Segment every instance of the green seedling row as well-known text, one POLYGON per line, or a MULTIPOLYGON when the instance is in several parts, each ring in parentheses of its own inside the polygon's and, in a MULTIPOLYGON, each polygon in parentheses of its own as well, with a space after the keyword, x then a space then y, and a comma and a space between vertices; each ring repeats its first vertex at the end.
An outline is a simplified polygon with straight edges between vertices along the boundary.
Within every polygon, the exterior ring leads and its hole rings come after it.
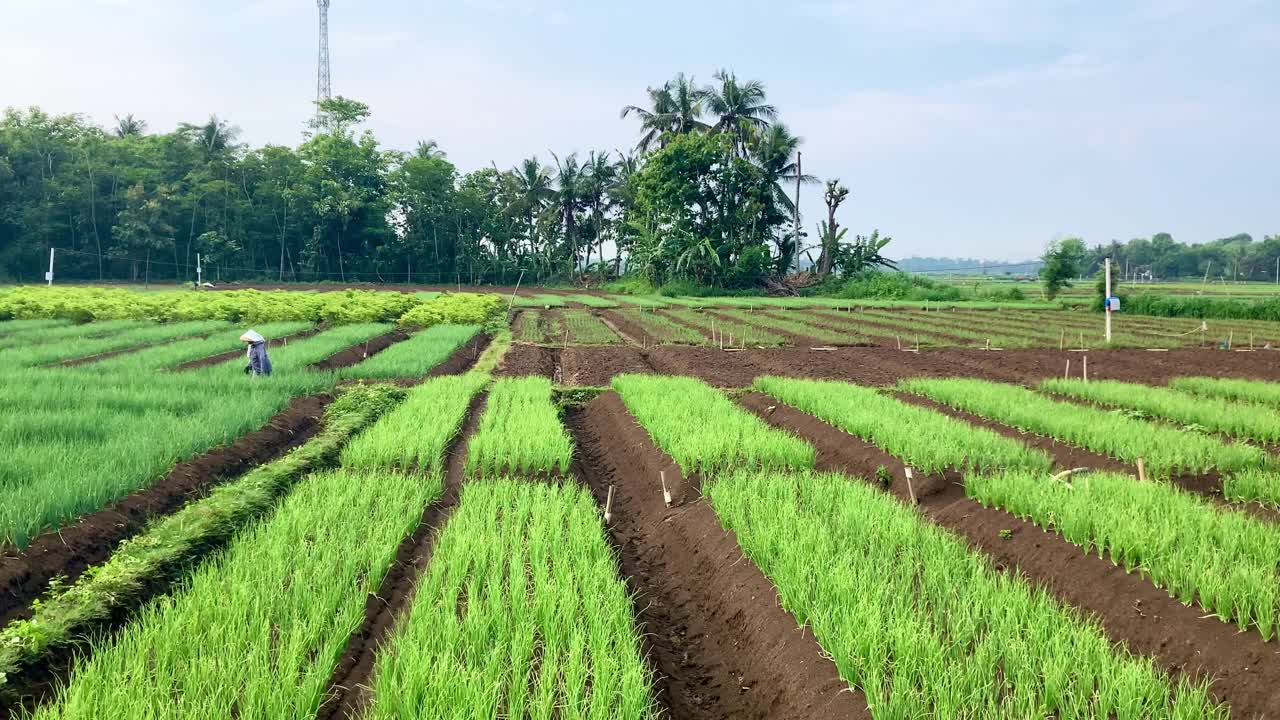
POLYGON ((564 307, 568 298, 564 296, 555 294, 537 294, 530 296, 516 296, 514 303, 515 307, 541 308, 552 307, 564 307))
POLYGON ((457 718, 578 718, 584 720, 656 720, 650 677, 633 624, 631 603, 604 535, 595 504, 587 491, 573 483, 549 484, 503 479, 476 481, 464 487, 461 504, 439 536, 424 576, 419 581, 411 610, 388 645, 380 651, 374 674, 374 702, 368 715, 371 720, 457 718))
POLYGON ((874 345, 873 340, 860 328, 848 323, 834 321, 818 316, 812 312, 788 312, 784 318, 779 310, 772 310, 765 317, 775 321, 780 320, 785 321, 791 332, 810 336, 829 344, 844 345, 874 345))
POLYGON ((201 335, 208 335, 228 329, 230 324, 220 321, 189 321, 170 324, 150 324, 118 331, 102 336, 89 336, 66 339, 58 342, 26 347, 13 347, 0 352, 0 365, 19 367, 37 367, 122 350, 201 335))
POLYGON ((1110 559, 1130 572, 1137 571, 1186 604, 1195 602, 1243 630, 1255 626, 1266 641, 1274 638, 1280 614, 1280 583, 1276 582, 1280 559, 1280 528, 1241 513, 1221 510, 1194 496, 1163 483, 1139 482, 1128 476, 1109 474, 1087 474, 1071 484, 1053 480, 1041 473, 1012 472, 987 476, 975 475, 966 478, 966 491, 984 505, 995 506, 1063 535, 1069 541, 1110 559))
POLYGON ((352 629, 360 624, 368 594, 376 591, 402 540, 416 525, 426 504, 441 491, 440 477, 418 477, 395 473, 346 471, 318 473, 298 483, 270 518, 238 536, 220 557, 199 567, 179 595, 163 597, 143 609, 112 643, 97 647, 92 659, 78 666, 57 702, 38 711, 34 718, 222 718, 229 717, 282 718, 313 717, 352 629))
POLYGON ((1280 441, 1280 417, 1271 406, 1196 396, 1166 388, 1106 380, 1086 382, 1076 379, 1051 379, 1039 384, 1042 390, 1080 400, 1131 410, 1153 417, 1212 432, 1218 432, 1241 438, 1270 442, 1280 441))
POLYGON ((904 348, 913 348, 917 341, 923 346, 952 346, 956 344, 954 339, 936 336, 928 332, 922 332, 903 327, 881 319, 870 317, 863 312, 845 313, 847 312, 813 310, 816 318, 855 330, 873 335, 892 339, 896 337, 896 341, 904 348))
POLYGON ((784 337, 755 326, 739 321, 726 320, 722 317, 716 317, 690 309, 671 309, 664 311, 671 317, 703 330, 708 334, 714 332, 718 339, 723 333, 723 343, 727 346, 779 346, 786 345, 787 341, 784 337))
POLYGON ((0 326, 21 323, 31 323, 35 324, 0 336, 0 349, 80 339, 101 337, 124 331, 154 326, 154 323, 138 320, 125 320, 107 321, 85 324, 71 324, 67 321, 53 320, 20 320, 3 322, 0 326), (42 327, 38 323, 56 323, 55 325, 42 327))
MULTIPOLYGON (((320 362, 337 353, 356 345, 367 343, 377 337, 391 332, 395 326, 383 323, 359 323, 331 328, 308 338, 277 348, 269 350, 274 372, 297 372, 312 364, 320 362)), ((248 363, 243 358, 225 363, 239 371, 248 363)))
POLYGON ((712 504, 725 526, 734 532, 744 551, 777 586, 783 606, 813 633, 847 682, 864 691, 873 718, 1053 718, 1065 720, 1164 718, 1226 720, 1227 709, 1214 706, 1204 686, 1173 682, 1150 662, 1110 643, 1100 626, 1014 574, 999 571, 961 541, 875 488, 838 475, 744 471, 717 478, 708 488, 712 504))
POLYGON ((536 344, 548 344, 555 332, 548 332, 548 321, 552 320, 551 316, 540 310, 524 310, 521 314, 517 340, 536 344))
POLYGON ((660 312, 625 309, 619 312, 629 320, 640 325, 651 340, 659 344, 707 345, 712 343, 703 333, 675 322, 660 312))
POLYGON ((1171 381, 1169 386, 1177 390, 1193 394, 1200 397, 1265 404, 1274 408, 1280 408, 1280 383, 1253 380, 1203 377, 1181 377, 1171 381))
POLYGON ((572 458, 573 444, 562 424, 551 396, 552 386, 550 380, 541 377, 499 378, 492 386, 477 430, 468 443, 467 472, 470 476, 496 476, 503 473, 561 475, 568 472, 572 458))
POLYGON ((15 333, 34 331, 45 331, 56 328, 70 326, 70 320, 53 319, 28 319, 26 320, 9 320, 0 322, 0 338, 10 336, 15 333))
POLYGON ((618 307, 618 303, 613 298, 587 294, 574 294, 564 297, 565 301, 572 303, 577 303, 596 308, 613 308, 618 307))
POLYGON ((630 412, 647 430, 658 446, 687 472, 707 472, 739 467, 778 468, 812 468, 815 463, 815 452, 812 446, 800 439, 774 428, 735 404, 719 391, 694 378, 627 374, 613 378, 613 386, 630 412))
MULTIPOLYGON (((85 370, 98 373, 115 372, 148 372, 173 369, 180 365, 246 347, 239 339, 244 331, 239 327, 221 331, 208 337, 182 340, 102 360, 85 366, 85 370)), ((312 327, 311 323, 296 321, 259 324, 254 328, 268 339, 270 349, 273 353, 280 344, 278 339, 304 332, 312 327)))
POLYGON ((413 378, 422 376, 446 360, 456 351, 472 339, 482 329, 475 325, 436 325, 413 335, 409 339, 393 345, 374 356, 351 367, 340 369, 337 373, 338 377, 345 379, 378 379, 413 378))
POLYGON ((987 471, 1010 468, 1047 471, 1052 466, 1052 459, 1042 452, 983 428, 978 428, 935 411, 910 405, 874 389, 840 382, 789 379, 777 377, 761 377, 754 382, 755 388, 850 434, 871 442, 915 468, 926 473, 939 473, 948 469, 987 471))
POLYGON ((323 428, 317 435, 279 460, 259 467, 240 478, 214 489, 209 495, 158 521, 141 534, 122 543, 104 564, 88 569, 74 584, 48 593, 33 609, 32 618, 13 623, 0 632, 0 702, 5 701, 4 677, 15 677, 18 671, 44 658, 51 650, 76 644, 88 629, 128 606, 156 579, 175 574, 204 547, 235 532, 253 519, 269 512, 278 498, 305 474, 336 462, 339 450, 354 435, 400 401, 403 391, 385 386, 358 386, 346 391, 326 409, 323 428))
POLYGON ((980 380, 979 379, 910 379, 899 384, 904 390, 928 397, 938 402, 1030 432, 1050 437, 1131 463, 1143 458, 1148 471, 1164 478, 1179 472, 1204 473, 1215 471, 1226 473, 1265 467, 1271 462, 1266 452, 1254 447, 1233 443, 1225 443, 1211 437, 1128 417, 1118 413, 1054 400, 1022 387, 980 380))
MULTIPOLYGON (((574 344, 583 345, 617 345, 623 342, 621 337, 610 328, 598 317, 585 310, 575 309, 570 309, 563 312, 564 324, 568 331, 570 341, 574 344)), ((553 342, 557 339, 551 338, 553 342)))
POLYGON ((463 375, 435 378, 413 388, 399 407, 347 445, 342 454, 342 466, 369 473, 394 469, 432 478, 443 473, 442 459, 444 451, 461 426, 473 397, 490 381, 486 373, 472 372, 463 375))
POLYGON ((26 545, 32 536, 102 507, 161 478, 175 463, 234 440, 257 428, 286 407, 292 397, 320 392, 332 384, 324 373, 284 372, 266 379, 219 371, 216 367, 177 373, 98 373, 89 366, 78 368, 0 368, 0 457, 0 544, 26 545))
POLYGON ((753 326, 758 327, 766 331, 779 331, 810 338, 820 343, 831 344, 847 344, 851 340, 846 333, 809 325, 786 317, 780 317, 766 314, 762 311, 742 310, 726 310, 717 314, 753 326))

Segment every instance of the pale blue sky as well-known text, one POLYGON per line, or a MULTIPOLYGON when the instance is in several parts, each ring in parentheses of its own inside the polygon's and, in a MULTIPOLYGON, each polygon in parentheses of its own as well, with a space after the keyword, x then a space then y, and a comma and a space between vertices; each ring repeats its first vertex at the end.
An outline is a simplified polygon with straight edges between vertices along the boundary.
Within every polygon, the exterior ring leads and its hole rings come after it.
MULTIPOLYGON (((1006 259, 1033 257, 1055 235, 1079 234, 1092 244, 1168 230, 1181 240, 1203 241, 1240 232, 1280 234, 1280 3, 1249 0, 1030 1, 1026 0, 859 0, 590 2, 586 0, 331 0, 334 91, 372 104, 374 129, 386 145, 409 150, 421 138, 436 138, 460 168, 509 167, 525 155, 629 147, 638 136, 635 122, 617 117, 622 104, 644 102, 646 88, 682 71, 707 81, 720 66, 763 81, 793 131, 805 138, 806 171, 842 178, 854 193, 842 216, 856 233, 878 228, 894 237, 893 254, 958 255, 1006 259)), ((296 143, 314 95, 316 12, 313 0, 0 0, 0 106, 36 104, 56 112, 80 111, 105 124, 116 114, 135 113, 160 131, 216 113, 240 126, 248 142, 296 143)), ((816 224, 821 211, 818 191, 809 191, 806 226, 816 224)))

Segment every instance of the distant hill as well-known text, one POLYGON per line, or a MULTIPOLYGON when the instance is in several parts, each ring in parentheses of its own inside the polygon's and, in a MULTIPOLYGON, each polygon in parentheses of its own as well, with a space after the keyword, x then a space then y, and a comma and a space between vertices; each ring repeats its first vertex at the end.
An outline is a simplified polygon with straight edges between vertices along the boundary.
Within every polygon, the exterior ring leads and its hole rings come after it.
POLYGON ((998 260, 985 260, 973 258, 952 258, 918 257, 912 256, 897 262, 899 269, 907 272, 924 273, 939 273, 954 272, 958 274, 974 275, 987 274, 997 275, 1008 274, 1032 274, 1038 272, 1042 264, 1040 260, 1032 260, 1017 262, 998 260))

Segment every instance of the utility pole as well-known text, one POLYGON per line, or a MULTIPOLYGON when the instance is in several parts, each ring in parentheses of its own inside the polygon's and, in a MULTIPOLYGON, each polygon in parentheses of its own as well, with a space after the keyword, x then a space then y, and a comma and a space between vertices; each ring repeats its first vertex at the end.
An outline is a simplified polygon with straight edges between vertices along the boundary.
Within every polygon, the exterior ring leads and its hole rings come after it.
POLYGON ((798 151, 796 162, 796 188, 794 204, 794 224, 795 246, 795 265, 796 273, 800 271, 801 236, 800 223, 800 210, 799 210, 802 173, 802 153, 798 151))
POLYGON ((201 255, 199 252, 197 255, 197 265, 196 269, 197 273, 197 290, 202 289, 203 285, 202 278, 202 266, 201 255))
POLYGON ((56 249, 51 247, 50 249, 49 264, 49 268, 46 274, 47 285, 51 287, 53 282, 54 272, 54 260, 56 249))
POLYGON ((1104 263, 1105 269, 1105 334, 1106 342, 1110 344, 1112 337, 1112 309, 1111 296, 1112 292, 1111 275, 1111 258, 1106 258, 1104 263))

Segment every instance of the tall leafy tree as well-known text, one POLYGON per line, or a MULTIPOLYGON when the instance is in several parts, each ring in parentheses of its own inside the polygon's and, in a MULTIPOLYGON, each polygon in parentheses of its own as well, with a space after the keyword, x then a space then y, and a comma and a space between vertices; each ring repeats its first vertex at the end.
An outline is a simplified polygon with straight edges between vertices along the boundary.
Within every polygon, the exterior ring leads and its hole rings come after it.
POLYGON ((768 103, 765 89, 762 83, 755 80, 740 82, 735 73, 722 69, 713 76, 716 82, 701 89, 698 93, 698 97, 708 113, 718 118, 713 127, 714 131, 729 134, 734 140, 734 147, 741 157, 747 153, 747 139, 750 132, 767 129, 771 121, 777 118, 778 114, 776 107, 768 103))

